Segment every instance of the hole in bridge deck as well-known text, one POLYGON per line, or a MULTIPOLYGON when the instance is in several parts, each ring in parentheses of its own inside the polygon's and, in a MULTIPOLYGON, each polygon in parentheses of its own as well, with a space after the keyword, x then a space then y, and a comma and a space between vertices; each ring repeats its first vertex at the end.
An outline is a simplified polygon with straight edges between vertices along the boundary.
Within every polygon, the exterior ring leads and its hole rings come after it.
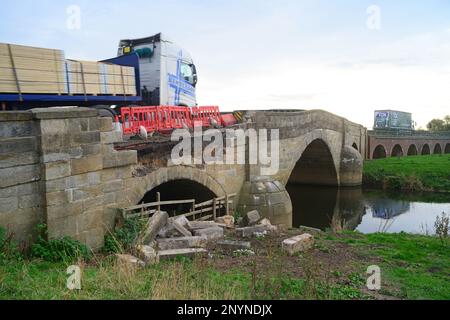
MULTIPOLYGON (((160 185, 147 192, 140 203, 147 203, 156 202, 158 192, 161 194, 161 201, 184 200, 195 199, 196 204, 211 200, 217 196, 215 193, 205 186, 197 182, 186 179, 180 179, 167 182, 160 185)), ((170 216, 177 214, 181 214, 189 212, 192 208, 192 205, 186 204, 178 204, 174 205, 170 205, 162 206, 161 209, 168 212, 170 216)))

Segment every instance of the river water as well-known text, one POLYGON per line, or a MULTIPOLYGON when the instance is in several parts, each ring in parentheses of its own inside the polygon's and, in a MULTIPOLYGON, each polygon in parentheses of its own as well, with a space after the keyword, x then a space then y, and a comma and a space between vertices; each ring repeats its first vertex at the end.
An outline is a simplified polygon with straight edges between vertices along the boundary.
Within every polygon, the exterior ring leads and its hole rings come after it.
POLYGON ((346 188, 316 187, 296 185, 288 185, 287 187, 293 203, 293 227, 304 226, 318 228, 322 230, 330 229, 335 230, 355 230, 365 233, 385 232, 392 233, 404 232, 422 234, 434 234, 434 224, 436 217, 444 212, 450 215, 450 194, 422 193, 405 193, 400 191, 390 192, 375 190, 367 190, 359 188, 346 188))

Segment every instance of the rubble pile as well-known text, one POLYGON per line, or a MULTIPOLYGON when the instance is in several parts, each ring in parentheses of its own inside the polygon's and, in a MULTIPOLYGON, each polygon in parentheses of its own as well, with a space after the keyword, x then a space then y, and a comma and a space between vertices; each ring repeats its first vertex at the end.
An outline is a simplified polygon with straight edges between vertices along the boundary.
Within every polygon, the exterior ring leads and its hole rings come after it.
MULTIPOLYGON (((145 228, 136 241, 134 247, 134 255, 117 255, 118 261, 122 264, 127 263, 131 266, 138 267, 159 263, 161 261, 181 257, 191 257, 202 254, 209 255, 208 248, 235 255, 236 252, 252 252, 249 238, 264 236, 278 231, 278 227, 271 224, 269 219, 261 217, 258 211, 251 211, 237 221, 230 215, 222 216, 213 221, 190 221, 185 215, 170 218, 166 211, 158 211, 148 221, 145 228), (231 240, 233 235, 242 239, 240 240, 231 240), (229 239, 225 239, 225 235, 230 236, 229 239)), ((314 240, 311 236, 306 235, 300 239, 286 239, 282 244, 282 248, 291 255, 298 251, 307 250, 312 247, 314 240)))

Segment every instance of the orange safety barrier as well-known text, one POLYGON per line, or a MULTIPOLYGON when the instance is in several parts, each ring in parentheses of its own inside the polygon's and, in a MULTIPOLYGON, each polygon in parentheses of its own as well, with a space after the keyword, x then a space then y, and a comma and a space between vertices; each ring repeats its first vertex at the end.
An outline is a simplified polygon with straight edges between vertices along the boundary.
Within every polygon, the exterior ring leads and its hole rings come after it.
POLYGON ((187 107, 161 106, 156 106, 154 107, 127 107, 121 108, 121 119, 123 131, 124 134, 139 134, 141 125, 149 132, 168 132, 175 129, 188 128, 192 128, 199 123, 204 127, 210 127, 212 118, 218 123, 216 124, 222 125, 222 119, 218 107, 195 107, 191 108, 187 107))

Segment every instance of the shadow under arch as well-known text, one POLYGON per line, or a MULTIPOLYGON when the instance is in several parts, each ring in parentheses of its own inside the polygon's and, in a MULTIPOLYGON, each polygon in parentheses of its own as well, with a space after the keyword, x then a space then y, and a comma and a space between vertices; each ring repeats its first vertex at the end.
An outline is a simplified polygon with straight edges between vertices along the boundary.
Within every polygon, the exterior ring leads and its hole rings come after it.
POLYGON ((447 143, 445 147, 445 154, 450 154, 450 143, 447 143))
POLYGON ((398 144, 396 144, 393 148, 391 153, 391 157, 402 157, 404 154, 402 147, 398 144))
POLYGON ((375 149, 373 153, 372 159, 380 159, 385 158, 387 157, 387 153, 385 147, 382 145, 378 145, 375 149))
MULTIPOLYGON (((162 183, 147 192, 139 203, 149 203, 157 201, 157 193, 160 193, 161 201, 184 200, 195 199, 195 203, 201 203, 212 199, 218 196, 212 190, 198 182, 186 179, 178 179, 162 183)), ((189 212, 193 205, 185 204, 176 204, 174 205, 168 205, 162 206, 162 210, 167 212, 171 215, 189 212)))
POLYGON ((291 197, 293 209, 293 225, 298 227, 300 225, 316 225, 320 226, 329 225, 336 202, 338 181, 336 169, 330 149, 326 143, 321 139, 315 139, 308 145, 295 165, 287 182, 286 189, 291 197), (321 190, 321 192, 315 192, 315 190, 321 190))
POLYGON ((440 144, 439 143, 435 145, 434 149, 433 154, 442 154, 442 149, 440 144))
POLYGON ((418 155, 418 151, 416 146, 417 145, 413 144, 409 146, 407 154, 409 156, 413 156, 418 155))
POLYGON ((430 155, 431 151, 430 150, 430 146, 427 144, 425 144, 422 148, 421 156, 422 155, 430 155))
POLYGON ((329 147, 322 139, 316 139, 308 145, 295 165, 294 169, 292 171, 288 180, 288 184, 320 185, 323 186, 338 186, 338 178, 334 160, 329 147))
POLYGON ((358 151, 359 151, 358 147, 356 143, 353 143, 352 147, 358 151))

